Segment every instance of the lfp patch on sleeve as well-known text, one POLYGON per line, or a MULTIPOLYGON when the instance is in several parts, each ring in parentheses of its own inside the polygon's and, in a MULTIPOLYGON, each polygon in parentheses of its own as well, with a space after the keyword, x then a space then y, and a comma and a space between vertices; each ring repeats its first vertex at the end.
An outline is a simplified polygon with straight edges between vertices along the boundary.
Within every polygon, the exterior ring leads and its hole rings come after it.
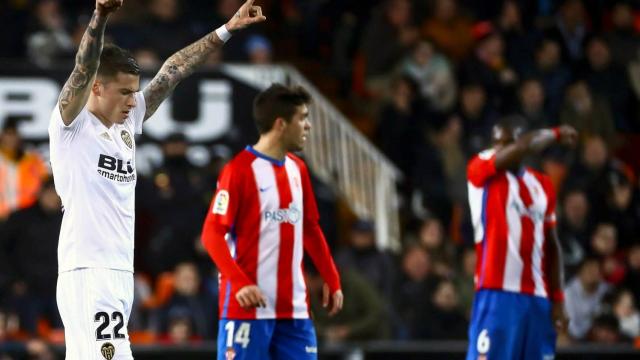
POLYGON ((216 196, 212 210, 213 214, 226 215, 228 209, 229 203, 229 195, 228 191, 224 190, 220 190, 216 196))

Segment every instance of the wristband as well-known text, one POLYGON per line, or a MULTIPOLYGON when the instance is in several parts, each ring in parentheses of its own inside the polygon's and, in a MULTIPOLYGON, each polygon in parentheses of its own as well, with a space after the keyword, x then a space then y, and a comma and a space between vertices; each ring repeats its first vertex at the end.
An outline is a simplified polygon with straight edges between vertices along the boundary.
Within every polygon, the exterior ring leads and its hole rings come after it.
POLYGON ((225 43, 230 39, 232 35, 227 29, 225 25, 223 25, 221 26, 215 30, 215 32, 219 39, 224 43, 225 43))
POLYGON ((551 297, 552 302, 564 302, 564 292, 561 290, 559 289, 552 292, 551 297))
POLYGON ((553 131, 555 138, 556 141, 559 141, 561 137, 560 127, 555 127, 551 129, 553 131))

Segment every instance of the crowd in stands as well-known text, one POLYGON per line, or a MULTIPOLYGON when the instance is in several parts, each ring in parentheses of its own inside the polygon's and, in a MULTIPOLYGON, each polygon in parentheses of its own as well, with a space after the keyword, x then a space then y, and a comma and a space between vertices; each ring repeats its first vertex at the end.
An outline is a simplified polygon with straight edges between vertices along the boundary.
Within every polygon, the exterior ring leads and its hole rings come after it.
MULTIPOLYGON (((564 253, 566 281, 566 308, 571 320, 568 333, 559 335, 563 344, 585 342, 631 342, 640 336, 640 70, 640 0, 528 0, 480 1, 463 0, 285 1, 259 1, 269 21, 256 30, 238 34, 210 64, 230 61, 260 64, 298 59, 317 62, 339 85, 330 97, 345 99, 370 123, 372 141, 403 171, 401 210, 403 222, 403 249, 398 255, 377 249, 373 222, 357 219, 345 227, 325 229, 342 276, 346 307, 337 317, 326 317, 319 303, 322 281, 311 268, 307 280, 319 338, 325 341, 465 339, 473 296, 475 253, 466 195, 466 162, 472 155, 490 146, 491 126, 507 115, 525 131, 569 123, 581 133, 577 149, 552 148, 528 163, 548 173, 558 194, 558 231, 564 253)), ((217 274, 198 238, 220 167, 231 155, 223 154, 204 167, 191 164, 185 154, 189 144, 179 133, 163 141, 163 164, 138 180, 135 297, 130 327, 133 342, 187 343, 215 339, 217 328, 217 274)), ((0 146, 0 340, 41 338, 60 342, 60 323, 55 306, 56 248, 61 212, 43 163, 21 143, 14 121, 3 119, 0 146), (13 182, 5 177, 10 173, 22 178, 13 182), (6 202, 9 193, 21 201, 6 202)), ((143 68, 156 69, 166 57, 232 16, 240 0, 125 0, 125 7, 111 18, 106 35, 116 43, 133 51, 143 68)), ((12 0, 0 3, 0 58, 25 61, 42 68, 71 61, 93 4, 67 0, 12 0)), ((326 219, 336 218, 336 200, 328 198, 321 214, 326 219)))

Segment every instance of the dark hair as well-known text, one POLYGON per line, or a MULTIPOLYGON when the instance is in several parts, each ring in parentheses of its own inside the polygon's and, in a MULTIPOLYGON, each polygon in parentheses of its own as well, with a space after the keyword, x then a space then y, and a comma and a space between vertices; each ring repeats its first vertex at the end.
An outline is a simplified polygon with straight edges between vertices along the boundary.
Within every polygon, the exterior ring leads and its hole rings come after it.
POLYGON ((136 60, 130 52, 113 44, 105 44, 100 57, 100 63, 98 71, 98 77, 106 77, 113 78, 120 72, 128 74, 139 75, 140 73, 140 68, 136 60))
POLYGON ((277 83, 272 85, 267 89, 258 94, 253 103, 253 112, 257 128, 260 134, 264 134, 271 130, 275 121, 279 117, 283 117, 286 121, 290 121, 297 107, 311 102, 311 97, 305 89, 299 86, 289 87, 277 83))

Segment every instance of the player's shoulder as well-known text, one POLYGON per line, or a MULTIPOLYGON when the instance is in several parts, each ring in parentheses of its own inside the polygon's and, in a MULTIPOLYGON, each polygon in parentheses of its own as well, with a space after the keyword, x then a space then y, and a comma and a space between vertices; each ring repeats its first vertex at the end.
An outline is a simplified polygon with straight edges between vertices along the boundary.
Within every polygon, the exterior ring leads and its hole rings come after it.
POLYGON ((306 169, 306 167, 307 167, 305 162, 302 158, 295 154, 291 152, 289 152, 288 154, 287 152, 287 157, 291 159, 296 165, 302 169, 306 169))
POLYGON ((251 168, 251 163, 256 159, 255 155, 245 149, 236 154, 232 159, 228 161, 224 167, 224 171, 231 171, 235 173, 241 173, 251 168))

